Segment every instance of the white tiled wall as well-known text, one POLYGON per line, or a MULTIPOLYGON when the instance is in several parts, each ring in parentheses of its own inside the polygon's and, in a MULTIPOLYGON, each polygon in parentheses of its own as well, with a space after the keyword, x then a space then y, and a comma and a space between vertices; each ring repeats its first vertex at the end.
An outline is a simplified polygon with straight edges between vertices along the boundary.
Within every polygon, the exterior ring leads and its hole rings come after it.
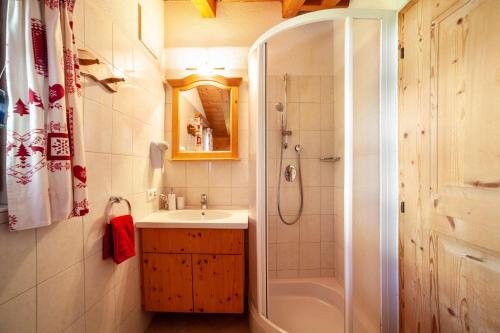
MULTIPOLYGON (((271 75, 268 79, 268 193, 268 236, 269 276, 280 278, 334 276, 334 223, 335 169, 339 163, 320 162, 320 157, 336 156, 334 145, 335 128, 334 119, 333 76, 288 76, 288 129, 292 131, 292 135, 289 139, 289 148, 284 152, 283 169, 289 164, 297 166, 297 155, 294 149, 295 144, 302 145, 301 161, 304 196, 304 206, 303 213, 298 223, 290 226, 281 222, 277 212, 276 196, 281 144, 280 115, 274 108, 274 104, 284 100, 284 92, 283 77, 271 75)), ((281 188, 281 210, 288 221, 298 213, 300 196, 298 179, 292 183, 285 182, 282 177, 281 188)))
MULTIPOLYGON (((239 128, 239 154, 240 160, 234 161, 167 161, 166 170, 165 187, 174 189, 177 196, 184 196, 186 205, 200 207, 200 198, 202 193, 208 194, 208 206, 214 206, 232 208, 246 208, 248 203, 248 96, 248 85, 245 77, 239 88, 239 97, 238 110, 239 118, 238 122, 239 128)), ((166 137, 168 142, 172 142, 171 120, 172 105, 171 88, 167 87, 166 123, 166 137)))
MULTIPOLYGON (((157 209, 157 202, 146 202, 146 189, 153 187, 163 188, 163 173, 149 169, 149 142, 153 139, 164 139, 164 101, 163 76, 158 63, 137 39, 137 0, 104 1, 80 0, 76 6, 76 36, 79 47, 88 48, 114 67, 117 75, 126 75, 126 82, 117 93, 111 94, 90 80, 85 80, 84 99, 84 124, 90 207, 90 215, 56 223, 48 227, 28 231, 8 232, 6 224, 0 225, 0 332, 143 332, 152 316, 141 311, 140 301, 140 278, 138 256, 119 265, 101 259, 104 208, 110 195, 123 195, 131 200, 135 220, 157 209)), ((157 39, 163 40, 163 27, 159 26, 157 39)), ((125 212, 121 206, 114 213, 125 212)))

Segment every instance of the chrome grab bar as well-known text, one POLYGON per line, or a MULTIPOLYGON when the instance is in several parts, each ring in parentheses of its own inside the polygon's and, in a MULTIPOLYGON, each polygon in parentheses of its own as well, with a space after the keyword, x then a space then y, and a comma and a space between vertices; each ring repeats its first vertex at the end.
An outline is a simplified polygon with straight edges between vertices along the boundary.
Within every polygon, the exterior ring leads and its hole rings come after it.
POLYGON ((341 158, 339 157, 327 156, 329 157, 320 157, 320 161, 327 162, 336 162, 340 161, 341 158))
POLYGON ((110 222, 110 210, 113 204, 116 203, 121 203, 119 202, 124 201, 126 202, 128 207, 129 215, 131 215, 131 205, 129 201, 125 198, 120 196, 111 196, 106 207, 105 212, 105 220, 106 224, 109 224, 110 222))

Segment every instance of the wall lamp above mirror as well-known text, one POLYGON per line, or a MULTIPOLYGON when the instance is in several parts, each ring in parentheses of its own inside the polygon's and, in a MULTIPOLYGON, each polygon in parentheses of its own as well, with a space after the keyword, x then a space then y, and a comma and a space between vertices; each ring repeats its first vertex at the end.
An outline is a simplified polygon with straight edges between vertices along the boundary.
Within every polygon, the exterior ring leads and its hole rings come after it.
POLYGON ((229 78, 218 75, 198 75, 194 74, 181 79, 166 80, 173 89, 172 99, 172 160, 234 160, 239 159, 238 148, 238 89, 242 78, 229 78))

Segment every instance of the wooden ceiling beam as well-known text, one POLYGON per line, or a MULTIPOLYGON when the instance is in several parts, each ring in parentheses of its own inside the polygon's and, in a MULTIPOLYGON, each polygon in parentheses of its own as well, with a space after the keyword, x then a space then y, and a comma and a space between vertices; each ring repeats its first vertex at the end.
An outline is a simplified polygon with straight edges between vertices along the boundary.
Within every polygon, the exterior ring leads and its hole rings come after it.
POLYGON ((201 17, 206 18, 215 18, 216 16, 216 0, 191 0, 194 5, 200 13, 201 17))
POLYGON ((315 5, 317 4, 310 4, 312 5, 307 4, 307 1, 302 7, 300 11, 303 12, 310 12, 327 9, 340 8, 347 8, 349 5, 350 0, 323 0, 321 4, 315 5))
POLYGON ((304 4, 305 0, 282 0, 282 17, 284 18, 288 18, 295 17, 299 12, 304 4))

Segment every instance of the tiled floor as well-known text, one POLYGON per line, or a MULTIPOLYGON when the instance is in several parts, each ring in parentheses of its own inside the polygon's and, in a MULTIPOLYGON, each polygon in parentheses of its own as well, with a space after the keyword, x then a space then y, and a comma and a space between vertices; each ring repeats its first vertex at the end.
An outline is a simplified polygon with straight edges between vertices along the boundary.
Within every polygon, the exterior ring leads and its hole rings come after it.
POLYGON ((202 314, 172 314, 157 314, 149 327, 146 331, 146 333, 250 333, 247 314, 239 315, 202 314))

